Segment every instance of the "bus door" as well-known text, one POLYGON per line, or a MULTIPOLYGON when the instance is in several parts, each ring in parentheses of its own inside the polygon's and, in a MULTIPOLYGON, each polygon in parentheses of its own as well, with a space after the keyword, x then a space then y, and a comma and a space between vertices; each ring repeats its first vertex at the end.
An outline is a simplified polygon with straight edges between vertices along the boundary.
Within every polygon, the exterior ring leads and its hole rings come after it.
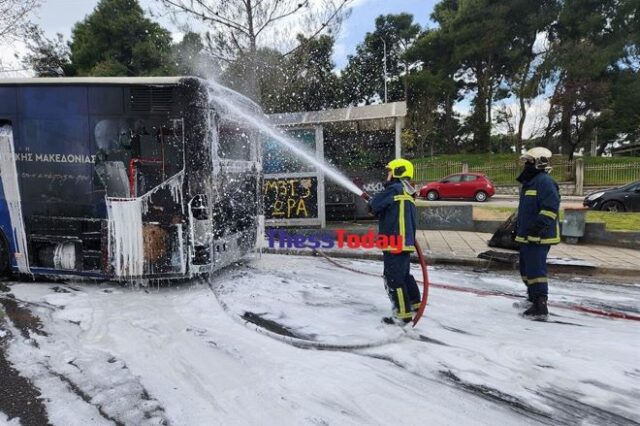
POLYGON ((218 117, 213 110, 210 116, 212 129, 216 129, 213 138, 212 166, 213 178, 211 191, 207 197, 194 197, 189 205, 194 245, 194 254, 191 265, 206 265, 210 268, 217 269, 237 260, 241 256, 255 248, 256 232, 261 211, 258 191, 261 172, 261 166, 258 160, 258 133, 236 122, 218 117), (210 231, 205 233, 203 227, 210 231), (207 235, 206 240, 201 237, 207 235))
POLYGON ((3 251, 2 256, 8 256, 8 258, 3 258, 1 267, 5 268, 10 265, 15 265, 20 273, 29 273, 28 249, 22 205, 21 195, 19 185, 12 125, 9 121, 0 120, 0 172, 2 197, 0 199, 0 227, 4 238, 1 242, 3 251))

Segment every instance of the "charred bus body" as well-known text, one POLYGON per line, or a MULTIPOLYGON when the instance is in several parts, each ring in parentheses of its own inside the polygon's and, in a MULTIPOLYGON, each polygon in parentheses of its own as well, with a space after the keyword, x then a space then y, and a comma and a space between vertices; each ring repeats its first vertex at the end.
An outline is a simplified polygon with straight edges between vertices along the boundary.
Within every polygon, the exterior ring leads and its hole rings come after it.
MULTIPOLYGON (((53 276, 71 275, 116 280, 185 278, 214 271, 238 259, 254 249, 261 222, 261 167, 258 136, 224 113, 205 81, 190 77, 160 78, 73 78, 0 80, 0 267, 3 273, 13 272, 53 276)), ((259 109, 249 101, 243 100, 246 108, 259 109)))

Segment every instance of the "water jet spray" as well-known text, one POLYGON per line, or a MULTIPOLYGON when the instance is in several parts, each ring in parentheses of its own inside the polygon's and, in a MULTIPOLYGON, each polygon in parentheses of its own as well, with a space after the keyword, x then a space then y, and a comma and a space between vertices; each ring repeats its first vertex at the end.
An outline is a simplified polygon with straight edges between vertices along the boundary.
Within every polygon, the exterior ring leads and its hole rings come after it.
MULTIPOLYGON (((239 101, 243 96, 232 90, 213 81, 209 81, 209 90, 214 97, 222 100, 230 115, 240 118, 251 124, 254 128, 271 137, 295 155, 322 170, 328 178, 355 194, 367 202, 371 199, 370 195, 339 171, 303 148, 292 138, 274 129, 272 125, 264 118, 251 113, 241 106, 239 101)), ((416 239, 415 246, 423 275, 423 292, 420 306, 413 320, 414 328, 422 316, 427 303, 429 286, 427 266, 420 246, 416 239)))

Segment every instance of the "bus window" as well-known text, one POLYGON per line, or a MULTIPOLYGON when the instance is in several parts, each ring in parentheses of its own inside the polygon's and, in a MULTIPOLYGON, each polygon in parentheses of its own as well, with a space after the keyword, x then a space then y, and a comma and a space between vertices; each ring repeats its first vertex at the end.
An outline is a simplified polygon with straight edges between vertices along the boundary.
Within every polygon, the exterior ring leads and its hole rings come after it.
POLYGON ((138 197, 148 192, 182 170, 184 166, 184 150, 182 120, 173 120, 170 124, 164 125, 141 119, 129 120, 129 125, 121 120, 112 120, 106 119, 98 122, 94 131, 98 148, 96 171, 108 195, 112 197, 138 197))
POLYGON ((182 170, 184 166, 184 150, 182 126, 182 120, 174 120, 171 126, 162 126, 154 130, 152 134, 146 132, 136 136, 133 143, 133 151, 135 156, 130 160, 130 167, 129 174, 132 184, 132 195, 140 196, 151 190, 182 170))
POLYGON ((95 170, 106 192, 106 195, 110 197, 125 198, 130 196, 129 183, 126 169, 123 162, 119 161, 101 161, 96 163, 95 170))
POLYGON ((231 123, 223 124, 219 127, 218 149, 218 156, 222 159, 234 160, 251 161, 252 159, 252 133, 249 131, 231 123))

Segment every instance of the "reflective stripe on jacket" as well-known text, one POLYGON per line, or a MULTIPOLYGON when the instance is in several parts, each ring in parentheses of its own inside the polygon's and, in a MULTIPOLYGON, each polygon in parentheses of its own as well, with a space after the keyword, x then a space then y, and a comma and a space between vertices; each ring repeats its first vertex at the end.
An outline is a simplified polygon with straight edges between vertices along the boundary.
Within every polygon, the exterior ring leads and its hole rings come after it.
POLYGON ((416 230, 415 207, 415 200, 409 193, 405 191, 401 181, 394 179, 386 183, 384 190, 376 195, 371 199, 370 204, 372 211, 379 219, 379 234, 390 236, 401 236, 403 244, 403 251, 414 251, 415 236, 416 230))
POLYGON ((520 194, 515 241, 521 243, 558 244, 560 240, 559 214, 560 198, 558 186, 551 176, 546 173, 539 173, 528 182, 524 182, 520 194))

